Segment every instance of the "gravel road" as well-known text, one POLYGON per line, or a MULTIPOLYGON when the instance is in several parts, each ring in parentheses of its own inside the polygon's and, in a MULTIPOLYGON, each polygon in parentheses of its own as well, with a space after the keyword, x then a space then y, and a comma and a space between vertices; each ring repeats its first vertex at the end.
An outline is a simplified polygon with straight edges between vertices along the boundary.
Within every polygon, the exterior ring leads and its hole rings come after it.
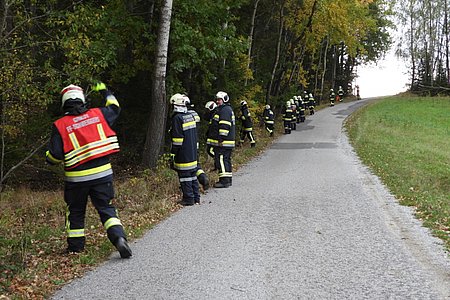
POLYGON ((276 140, 270 149, 234 173, 233 186, 228 189, 212 189, 202 196, 201 205, 183 208, 148 232, 144 237, 131 243, 134 257, 122 261, 117 253, 95 270, 65 286, 54 295, 52 299, 450 299, 450 259, 440 243, 415 219, 411 208, 400 206, 381 181, 360 163, 342 130, 342 123, 349 114, 368 101, 362 100, 320 110, 297 126, 297 130, 276 140))

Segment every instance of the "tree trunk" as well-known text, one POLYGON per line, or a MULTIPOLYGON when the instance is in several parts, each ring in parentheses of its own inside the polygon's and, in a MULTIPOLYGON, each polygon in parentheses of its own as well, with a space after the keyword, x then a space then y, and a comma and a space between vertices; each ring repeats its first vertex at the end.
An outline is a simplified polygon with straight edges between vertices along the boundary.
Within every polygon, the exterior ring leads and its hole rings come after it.
POLYGON ((167 58, 172 8, 173 0, 163 0, 158 34, 154 74, 150 103, 151 103, 151 110, 149 118, 149 122, 144 149, 142 162, 145 167, 154 168, 156 165, 164 143, 166 121, 167 115, 167 107, 165 82, 167 65, 167 58))
POLYGON ((448 14, 449 7, 448 2, 449 1, 445 0, 444 5, 444 15, 445 13, 444 19, 444 23, 445 43, 445 49, 446 69, 447 83, 450 87, 450 56, 449 52, 450 50, 449 39, 450 41, 449 22, 448 14))
POLYGON ((283 26, 283 18, 284 4, 284 0, 281 4, 280 13, 279 32, 276 52, 275 59, 272 70, 270 82, 269 82, 266 94, 265 104, 269 103, 270 96, 273 83, 278 65, 280 53, 281 42, 282 38, 283 26))
MULTIPOLYGON (((256 14, 257 10, 258 4, 260 0, 256 0, 253 7, 253 11, 252 15, 250 32, 248 37, 249 43, 248 54, 247 52, 248 59, 247 68, 250 69, 251 61, 251 57, 253 45, 253 40, 255 25, 256 14)), ((246 77, 245 82, 245 86, 247 86, 248 81, 246 77)))
POLYGON ((323 56, 323 69, 321 81, 321 95, 322 99, 320 100, 324 99, 323 96, 324 86, 324 82, 327 66, 327 59, 329 43, 329 39, 328 35, 326 39, 326 43, 325 50, 323 56))
POLYGON ((411 75, 411 87, 412 91, 414 89, 414 85, 416 78, 415 54, 414 39, 415 28, 414 25, 414 13, 413 15, 414 9, 414 1, 410 1, 410 9, 409 13, 410 27, 410 44, 411 66, 412 70, 411 75))

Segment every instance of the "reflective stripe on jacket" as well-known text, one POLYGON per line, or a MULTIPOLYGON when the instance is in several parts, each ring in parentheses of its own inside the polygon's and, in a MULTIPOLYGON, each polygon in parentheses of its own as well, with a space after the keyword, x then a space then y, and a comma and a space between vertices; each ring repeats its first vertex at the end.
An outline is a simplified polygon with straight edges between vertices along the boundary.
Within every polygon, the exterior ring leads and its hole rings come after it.
POLYGON ((197 168, 197 134, 196 121, 194 115, 190 113, 184 113, 176 112, 172 117, 171 128, 170 132, 172 142, 171 153, 175 154, 174 161, 174 168, 177 170, 191 170, 197 168))
POLYGON ((61 118, 54 123, 61 137, 63 143, 64 159, 64 165, 66 172, 86 162, 97 158, 106 156, 119 151, 119 146, 116 134, 111 128, 105 119, 102 112, 99 108, 93 108, 80 115, 67 115, 61 118))

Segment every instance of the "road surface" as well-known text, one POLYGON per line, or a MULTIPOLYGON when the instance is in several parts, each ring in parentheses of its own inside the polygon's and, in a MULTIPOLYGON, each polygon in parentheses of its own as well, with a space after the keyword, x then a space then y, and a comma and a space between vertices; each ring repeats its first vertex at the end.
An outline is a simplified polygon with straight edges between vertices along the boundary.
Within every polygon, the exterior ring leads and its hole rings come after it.
POLYGON ((183 208, 148 232, 144 237, 132 243, 133 258, 122 261, 117 253, 95 270, 65 286, 54 295, 53 299, 450 299, 450 261, 440 242, 429 234, 414 217, 411 209, 400 205, 379 180, 363 166, 353 151, 342 129, 343 120, 353 111, 367 101, 362 100, 324 109, 311 116, 289 135, 282 136, 263 154, 235 172, 232 187, 228 189, 212 189, 202 196, 202 204, 183 208))

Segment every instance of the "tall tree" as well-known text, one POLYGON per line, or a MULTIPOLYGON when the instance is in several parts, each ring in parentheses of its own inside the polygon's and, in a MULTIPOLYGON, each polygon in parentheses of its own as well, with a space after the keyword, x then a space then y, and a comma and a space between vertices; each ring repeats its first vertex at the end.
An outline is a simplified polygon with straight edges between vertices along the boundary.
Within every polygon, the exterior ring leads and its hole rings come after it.
POLYGON ((160 15, 160 19, 155 58, 155 65, 150 103, 151 101, 151 111, 149 117, 149 124, 147 132, 143 155, 142 154, 144 166, 152 168, 155 167, 164 143, 167 109, 168 105, 166 99, 166 81, 167 59, 170 31, 172 8, 173 0, 163 0, 160 15))

